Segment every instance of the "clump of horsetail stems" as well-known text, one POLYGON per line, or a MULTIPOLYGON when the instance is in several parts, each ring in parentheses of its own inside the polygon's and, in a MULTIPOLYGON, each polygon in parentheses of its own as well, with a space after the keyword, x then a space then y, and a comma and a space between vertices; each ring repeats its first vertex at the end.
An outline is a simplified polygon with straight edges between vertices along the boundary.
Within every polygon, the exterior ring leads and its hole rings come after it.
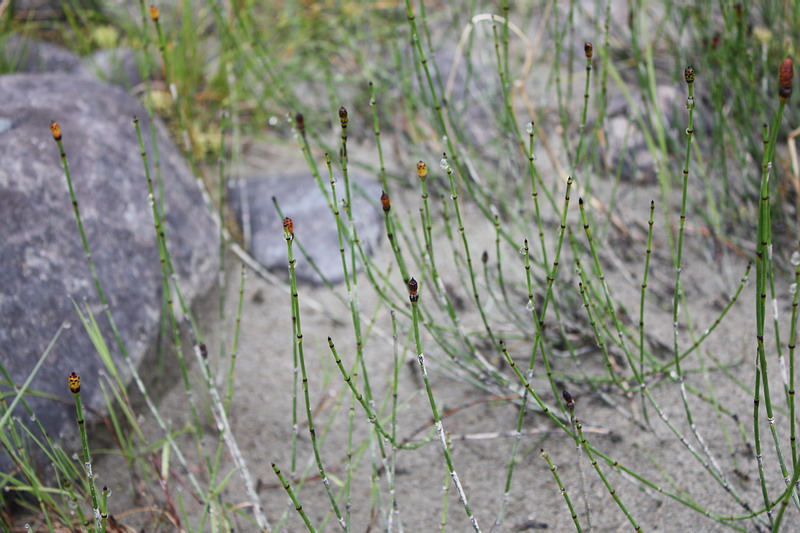
POLYGON ((196 477, 188 466, 188 463, 183 453, 174 440, 171 431, 156 407, 143 382, 136 366, 130 357, 113 316, 106 293, 101 283, 91 251, 83 224, 76 195, 75 195, 66 153, 62 141, 62 131, 60 125, 56 120, 50 123, 51 134, 58 147, 60 156, 78 230, 80 235, 85 256, 96 291, 102 305, 104 313, 112 331, 115 341, 148 408, 158 424, 170 446, 184 469, 191 485, 197 494, 205 494, 196 477))
MULTIPOLYGON (((77 420, 80 432, 84 462, 84 466, 88 481, 93 508, 93 515, 96 528, 101 533, 105 532, 105 522, 102 518, 102 514, 105 514, 105 510, 101 511, 98 502, 97 494, 92 467, 92 463, 87 434, 85 426, 85 421, 80 393, 81 387, 81 380, 79 375, 75 372, 71 372, 68 376, 67 380, 69 389, 73 396, 76 408, 77 420)), ((52 132, 56 137, 56 130, 52 132)))
POLYGON ((468 503, 465 493, 453 464, 445 433, 433 394, 425 364, 425 360, 421 341, 419 324, 420 320, 418 307, 419 299, 419 284, 412 276, 407 285, 412 311, 412 321, 417 357, 432 412, 437 433, 439 437, 449 473, 468 517, 475 531, 480 533, 480 527, 468 503))
POLYGON ((675 363, 675 370, 685 413, 690 429, 714 468, 725 481, 724 475, 715 458, 708 447, 704 439, 697 429, 689 404, 685 381, 680 362, 679 338, 679 305, 682 293, 683 246, 684 241, 689 170, 694 133, 694 116, 695 104, 694 93, 695 71, 691 65, 684 69, 684 79, 687 85, 688 93, 686 103, 686 107, 688 111, 688 124, 685 132, 687 136, 685 158, 682 173, 682 186, 678 241, 675 262, 675 280, 673 296, 673 352, 675 363))
MULTIPOLYGON (((754 441, 762 493, 770 525, 777 531, 789 498, 793 499, 796 505, 800 506, 793 482, 777 501, 772 502, 768 496, 762 458, 759 425, 760 386, 763 386, 764 403, 768 421, 784 480, 788 483, 789 477, 774 424, 774 417, 767 370, 767 361, 764 344, 764 330, 766 311, 766 301, 767 283, 773 283, 771 225, 769 181, 778 134, 785 106, 792 93, 793 77, 793 60, 787 57, 781 64, 779 70, 779 105, 770 130, 766 125, 764 138, 765 146, 762 162, 762 173, 757 231, 756 266, 756 319, 757 361, 755 372, 754 405, 753 417, 754 441), (772 510, 779 500, 781 506, 774 524, 772 510)), ((777 310, 777 304, 773 299, 773 309, 777 310)), ((795 468, 795 481, 797 478, 797 468, 795 468)))
POLYGON ((293 254, 294 227, 292 218, 284 217, 283 222, 284 238, 287 244, 288 265, 289 269, 291 292, 291 302, 293 315, 296 319, 293 324, 299 364, 301 372, 302 386, 305 402, 308 427, 315 459, 321 479, 332 506, 335 515, 342 529, 347 529, 345 521, 341 514, 321 459, 313 418, 309 392, 308 377, 305 363, 302 331, 299 307, 299 299, 295 269, 296 261, 293 254))

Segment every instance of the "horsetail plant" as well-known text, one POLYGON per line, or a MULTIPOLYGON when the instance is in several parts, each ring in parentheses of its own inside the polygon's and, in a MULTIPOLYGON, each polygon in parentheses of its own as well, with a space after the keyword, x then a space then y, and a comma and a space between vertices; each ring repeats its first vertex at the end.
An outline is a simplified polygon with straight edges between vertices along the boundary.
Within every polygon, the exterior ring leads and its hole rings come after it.
MULTIPOLYGON (((231 428, 225 405, 214 383, 208 363, 207 347, 200 336, 199 331, 192 319, 171 261, 162 222, 153 195, 154 193, 144 146, 137 119, 133 119, 144 164, 161 263, 165 299, 173 333, 173 337, 177 358, 183 370, 184 383, 189 401, 193 403, 194 394, 190 386, 182 351, 179 328, 175 315, 172 296, 173 292, 172 285, 177 296, 193 346, 193 350, 212 403, 211 413, 221 433, 224 443, 228 447, 237 469, 244 483, 246 492, 251 501, 256 521, 261 530, 269 530, 269 524, 255 489, 255 485, 231 428)), ((193 415, 195 419, 195 433, 199 455, 205 458, 207 468, 216 475, 216 471, 210 455, 206 452, 203 441, 202 426, 195 408, 193 415)))
MULTIPOLYGON (((755 446, 762 492, 769 522, 773 525, 772 503, 768 496, 761 451, 759 420, 760 387, 762 387, 766 414, 784 480, 788 483, 789 477, 774 422, 774 416, 767 369, 767 360, 764 342, 767 284, 772 276, 772 247, 769 181, 778 134, 784 109, 792 93, 793 77, 793 60, 787 57, 781 64, 779 71, 779 104, 771 129, 765 125, 764 146, 757 231, 756 268, 756 336, 757 356, 756 360, 753 423, 755 446)), ((791 497, 800 509, 800 501, 794 486, 788 485, 789 493, 782 497, 791 497)), ((777 321, 777 303, 773 301, 773 311, 777 321)))
POLYGON ((315 459, 321 479, 335 515, 343 530, 347 529, 346 523, 340 511, 332 490, 321 459, 313 418, 309 392, 308 376, 305 362, 302 331, 299 307, 299 299, 295 269, 296 261, 293 254, 294 226, 292 219, 286 216, 283 220, 284 237, 287 247, 289 273, 291 288, 291 296, 292 314, 297 319, 293 321, 293 326, 303 389, 309 433, 311 440, 315 459))
POLYGON ((73 372, 69 374, 67 381, 69 389, 73 396, 75 404, 77 416, 77 421, 80 432, 84 462, 84 467, 89 487, 93 508, 93 515, 96 528, 99 533, 105 533, 105 521, 102 516, 106 514, 105 509, 101 509, 98 503, 97 491, 95 483, 91 455, 89 447, 82 402, 80 394, 81 386, 81 381, 80 377, 77 373, 73 372))
POLYGON ((476 533, 480 533, 481 529, 468 503, 467 498, 453 463, 446 436, 431 388, 425 363, 425 358, 422 347, 419 324, 420 320, 418 306, 420 296, 418 282, 412 277, 407 284, 412 313, 412 324, 417 357, 434 420, 435 428, 440 440, 448 471, 451 479, 457 491, 458 496, 476 533))
POLYGON ((104 313, 110 326, 118 348, 131 373, 131 375, 151 412, 176 456, 184 469, 191 484, 198 494, 204 494, 196 477, 192 472, 182 451, 173 438, 170 430, 157 409, 143 382, 135 365, 130 357, 120 334, 106 295, 101 283, 84 228, 80 213, 78 201, 74 191, 66 153, 62 141, 62 132, 59 122, 53 121, 50 126, 52 136, 57 145, 69 192, 78 231, 80 235, 86 260, 99 298, 103 307, 104 313))

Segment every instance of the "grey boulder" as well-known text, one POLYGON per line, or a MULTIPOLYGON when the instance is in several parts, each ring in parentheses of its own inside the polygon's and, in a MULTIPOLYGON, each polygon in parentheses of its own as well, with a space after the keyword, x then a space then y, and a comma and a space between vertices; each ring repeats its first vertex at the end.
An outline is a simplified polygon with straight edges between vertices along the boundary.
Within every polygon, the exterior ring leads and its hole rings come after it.
MULTIPOLYGON (((268 269, 285 271, 288 267, 286 243, 283 236, 282 220, 272 200, 274 196, 283 215, 292 218, 296 239, 295 243, 296 273, 300 280, 320 284, 324 281, 312 265, 312 261, 324 278, 331 283, 342 282, 343 277, 336 221, 325 197, 311 174, 298 173, 278 176, 244 178, 233 181, 228 190, 228 200, 244 233, 247 247, 252 256, 268 269), (308 254, 308 258, 304 257, 300 245, 308 254)), ((383 216, 380 206, 381 188, 377 181, 351 171, 349 175, 351 186, 352 210, 360 242, 368 254, 374 251, 385 234, 383 216)), ((336 188, 337 198, 341 201, 344 196, 344 181, 339 177, 336 188)), ((342 220, 347 221, 345 211, 340 204, 339 209, 342 220)))
MULTIPOLYGON (((72 304, 87 302, 96 317, 108 347, 124 378, 130 377, 101 308, 84 254, 58 152, 49 127, 51 119, 60 123, 73 181, 92 254, 122 338, 135 365, 157 344, 161 306, 162 278, 143 164, 131 117, 139 117, 148 148, 150 127, 145 109, 120 88, 77 76, 30 74, 0 76, 0 201, 0 225, 3 229, 0 252, 0 362, 16 384, 22 384, 64 320, 73 325, 63 333, 30 387, 46 395, 26 396, 27 403, 52 437, 63 437, 67 449, 78 445, 74 405, 65 380, 72 370, 82 375, 82 395, 92 421, 105 410, 100 381, 104 367, 72 304)), ((172 258, 185 297, 190 301, 208 292, 215 282, 218 265, 215 225, 208 214, 194 178, 160 121, 156 127, 167 214, 166 227, 172 258)), ((31 424, 29 415, 18 406, 16 423, 31 424)), ((0 468, 8 471, 8 457, 0 449, 0 468)), ((0 376, 0 394, 8 394, 11 386, 0 376)))
POLYGON ((143 82, 146 76, 150 76, 143 67, 144 63, 141 53, 129 47, 106 48, 98 50, 87 56, 81 57, 58 45, 19 34, 15 34, 8 37, 0 46, 0 53, 11 71, 22 73, 60 73, 91 78, 118 85, 130 90, 143 82))

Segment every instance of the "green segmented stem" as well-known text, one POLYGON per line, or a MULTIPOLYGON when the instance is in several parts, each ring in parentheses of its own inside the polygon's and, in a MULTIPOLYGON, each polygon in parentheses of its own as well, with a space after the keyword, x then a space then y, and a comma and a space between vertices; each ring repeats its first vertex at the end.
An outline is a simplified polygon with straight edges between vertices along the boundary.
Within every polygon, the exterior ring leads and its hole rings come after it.
POLYGON ((606 0, 606 4, 604 24, 604 36, 602 64, 603 66, 601 76, 601 92, 599 116, 600 123, 604 125, 606 121, 607 100, 607 88, 608 68, 610 48, 609 36, 610 18, 610 12, 611 0, 606 0))
POLYGON ((563 497, 567 505, 573 522, 578 533, 582 533, 582 529, 579 520, 567 491, 563 484, 557 471, 557 467, 553 463, 550 457, 543 447, 540 451, 540 455, 544 458, 559 488, 559 491, 563 497))
MULTIPOLYGON (((450 485, 450 478, 449 473, 445 476, 442 488, 442 510, 440 518, 440 524, 439 531, 442 533, 446 532, 449 505, 450 485)), ((446 444, 449 450, 451 443, 450 438, 448 436, 446 444)))
POLYGON ((391 310, 390 312, 392 324, 393 368, 391 389, 392 393, 391 410, 391 434, 392 450, 390 458, 389 477, 389 485, 390 505, 389 514, 387 522, 387 529, 388 533, 392 533, 395 522, 401 529, 399 513, 395 490, 396 464, 397 446, 393 443, 396 443, 397 424, 398 390, 398 382, 400 367, 397 326, 395 311, 391 310))
POLYGON ((796 345, 798 309, 798 298, 800 291, 800 261, 796 266, 795 270, 794 293, 792 301, 792 308, 790 332, 788 341, 789 359, 789 388, 788 392, 790 427, 790 438, 792 453, 792 464, 795 471, 798 465, 797 452, 797 442, 795 412, 795 361, 794 357, 796 345))
POLYGON ((186 155, 190 166, 194 175, 199 175, 197 164, 194 155, 190 138, 190 133, 187 124, 187 120, 180 100, 178 91, 168 57, 166 36, 160 23, 160 18, 158 10, 153 4, 150 8, 151 18, 155 26, 158 38, 159 49, 164 66, 164 74, 168 85, 169 91, 175 105, 175 110, 178 120, 184 146, 184 151, 186 155))
POLYGON ((617 505, 622 511, 633 527, 634 531, 641 531, 641 528, 621 500, 616 490, 610 483, 600 467, 591 450, 586 444, 586 440, 583 433, 581 422, 575 417, 574 422, 581 443, 591 463, 595 470, 617 505))
MULTIPOLYGON (((522 250, 525 261, 525 265, 528 295, 528 305, 536 331, 527 371, 528 380, 532 379, 537 351, 541 351, 548 379, 556 398, 558 398, 557 387, 550 366, 543 340, 544 318, 553 293, 552 288, 558 269, 559 262, 566 226, 566 219, 570 196, 570 192, 573 181, 570 176, 567 181, 564 204, 561 214, 558 242, 552 268, 548 273, 547 280, 547 287, 541 313, 537 313, 533 300, 533 289, 528 239, 525 239, 522 250)), ((523 390, 521 404, 517 419, 515 439, 512 449, 507 468, 506 480, 500 508, 493 524, 493 529, 501 525, 509 497, 520 437, 528 402, 527 390, 523 390)), ((537 220, 540 230, 540 235, 543 251, 545 250, 543 234, 541 230, 541 220, 538 216, 538 203, 534 194, 534 199, 537 210, 537 220)), ((502 352, 505 348, 501 340, 499 344, 502 352)), ((532 184, 533 190, 536 191, 534 182, 532 184)))
MULTIPOLYGON (((485 329, 489 337, 493 342, 493 346, 497 345, 493 331, 489 323, 477 289, 476 278, 469 246, 459 205, 457 189, 452 167, 449 165, 446 154, 444 154, 440 164, 447 174, 450 186, 451 197, 464 251, 472 292, 472 296, 480 315, 485 329)), ((504 382, 502 376, 498 373, 497 369, 490 364, 485 359, 477 350, 474 354, 476 358, 492 376, 500 382, 504 382)))
MULTIPOLYGON (((592 65, 592 44, 587 42, 585 45, 586 51, 586 71, 584 95, 584 100, 579 129, 579 140, 575 155, 574 168, 576 172, 583 156, 585 136, 585 130, 587 122, 588 107, 589 101, 589 93, 592 65)), ((588 179, 586 185, 588 189, 588 179)), ((587 175, 591 176, 592 172, 587 175)))
POLYGON ((284 235, 287 245, 288 262, 291 288, 291 301, 293 314, 296 318, 294 324, 295 343, 297 347, 298 359, 301 372, 302 386, 304 396, 309 432, 315 459, 318 470, 335 515, 342 529, 346 531, 346 524, 342 516, 332 490, 321 459, 314 425, 309 392, 308 377, 305 363, 303 341, 295 267, 296 262, 294 258, 292 245, 293 235, 291 228, 291 220, 285 219, 284 224, 284 235), (289 226, 285 225, 288 220, 289 226))
POLYGON ((675 368, 685 414, 690 429, 714 468, 723 480, 727 480, 713 453, 712 454, 696 425, 690 408, 684 380, 685 380, 680 363, 680 353, 678 339, 678 326, 679 304, 682 294, 681 278, 683 263, 683 245, 686 216, 687 192, 691 152, 694 135, 694 111, 695 107, 694 90, 695 73, 693 67, 688 67, 685 71, 685 78, 688 89, 686 105, 688 112, 688 124, 685 132, 687 137, 684 165, 682 172, 682 182, 681 205, 678 240, 675 263, 676 275, 673 296, 673 350, 675 362, 675 368))
POLYGON ((607 346, 600 333, 597 326, 595 307, 594 300, 590 298, 589 292, 585 288, 586 279, 582 268, 577 258, 576 259, 579 275, 581 279, 579 283, 579 290, 589 322, 595 337, 597 344, 601 351, 604 359, 604 363, 611 378, 613 383, 623 392, 628 392, 617 374, 614 370, 608 350, 607 346))
POLYGON ((276 463, 272 462, 271 465, 274 472, 279 479, 282 486, 290 498, 296 510, 303 520, 307 528, 311 533, 315 533, 315 529, 312 525, 302 506, 296 496, 288 480, 283 475, 276 463))
POLYGON ((384 223, 388 240, 397 264, 404 283, 407 283, 410 278, 394 231, 394 223, 389 210, 384 209, 384 223))
POLYGON ((369 91, 370 97, 369 104, 372 109, 374 132, 380 167, 380 172, 379 176, 383 189, 389 191, 382 147, 381 142, 379 122, 378 106, 375 87, 371 80, 369 83, 369 91))
POLYGON ((100 533, 106 531, 108 518, 108 506, 107 502, 110 491, 108 487, 104 485, 102 489, 102 495, 100 511, 100 516, 101 522, 100 533))
MULTIPOLYGON (((754 517, 765 511, 750 511, 747 515, 733 516, 724 516, 709 510, 684 497, 678 495, 665 489, 591 445, 584 436, 582 444, 586 447, 590 448, 593 454, 601 458, 613 468, 618 469, 648 488, 652 489, 689 508, 701 514, 719 522, 724 522, 728 526, 745 533, 746 529, 729 523, 744 520, 754 517)), ((507 362, 525 388, 540 407, 543 413, 563 431, 573 439, 579 439, 578 435, 573 431, 554 413, 534 390, 522 372, 501 341, 502 350, 507 362)))
POLYGON ((211 460, 204 447, 203 428, 200 418, 195 396, 192 392, 187 363, 185 359, 179 327, 174 310, 173 293, 170 281, 170 268, 166 242, 160 215, 156 206, 153 184, 150 174, 147 158, 138 118, 134 117, 133 122, 143 163, 156 236, 162 276, 162 289, 164 293, 168 317, 173 338, 173 344, 176 358, 179 364, 183 383, 189 403, 193 421, 194 433, 198 454, 205 458, 206 466, 209 471, 212 469, 211 460))
MULTIPOLYGON (((648 232, 646 254, 643 279, 641 286, 639 321, 639 341, 640 353, 639 357, 640 367, 640 375, 644 376, 644 354, 645 350, 644 333, 645 299, 649 274, 651 256, 652 254, 652 241, 655 204, 651 199, 648 223, 648 232)), ((642 392, 641 398, 643 411, 646 423, 649 424, 649 419, 646 407, 644 392, 642 392)))
POLYGON ((398 443, 394 435, 385 429, 381 423, 377 414, 367 400, 364 395, 359 392, 355 383, 355 376, 347 372, 339 356, 331 337, 328 337, 328 345, 335 362, 340 371, 345 382, 350 389, 354 398, 360 403, 367 415, 369 422, 374 426, 377 433, 384 439, 391 443, 395 448, 408 449, 412 449, 419 446, 409 443, 398 443))
MULTIPOLYGON (((427 260, 422 261, 423 265, 430 267, 435 293, 439 302, 445 309, 451 322, 459 334, 466 347, 470 358, 474 358, 477 351, 475 345, 465 331, 460 321, 458 314, 448 293, 445 289, 438 270, 432 233, 432 220, 429 203, 429 191, 427 181, 428 172, 427 165, 420 160, 417 164, 417 174, 420 181, 423 208, 421 212, 423 232, 425 240, 425 251, 428 255, 427 260)), ((407 284, 408 278, 406 273, 404 280, 407 284)), ((444 225, 449 231, 449 223, 444 225)), ((451 236, 448 230, 448 238, 451 236)), ((445 201, 443 197, 443 206, 445 201)))
MULTIPOLYGON (((625 352, 626 359, 636 381, 644 392, 646 398, 656 411, 662 421, 711 476, 747 511, 752 513, 751 507, 738 493, 733 486, 721 472, 702 455, 697 450, 668 418, 645 384, 644 377, 639 373, 635 362, 635 358, 624 340, 623 327, 612 298, 599 258, 596 246, 592 237, 582 197, 579 201, 581 217, 589 244, 596 274, 601 281, 606 301, 607 311, 613 322, 618 341, 617 345, 625 352)), ((711 455, 707 447, 702 450, 707 455, 711 455)), ((588 278, 583 276, 584 284, 588 283, 588 278)))
MULTIPOLYGON (((772 516, 763 468, 759 427, 759 405, 760 395, 758 380, 761 381, 767 418, 784 481, 789 477, 775 425, 769 383, 767 361, 764 344, 764 328, 766 313, 766 298, 767 286, 772 276, 772 248, 769 180, 779 131, 785 106, 791 91, 791 74, 789 78, 789 94, 783 95, 783 63, 781 73, 781 91, 779 104, 771 130, 764 124, 764 154, 762 160, 762 174, 760 188, 760 198, 758 215, 756 259, 756 326, 757 348, 756 383, 754 399, 754 437, 763 498, 768 509, 768 516, 772 524, 772 516)), ((789 486, 794 504, 800 508, 800 499, 791 484, 789 486)), ((791 59, 789 65, 791 70, 791 59)))
MULTIPOLYGON (((513 109, 513 103, 511 99, 509 78, 506 64, 505 68, 501 56, 500 47, 496 22, 493 22, 492 27, 494 42, 495 56, 498 67, 498 73, 500 80, 504 101, 504 106, 508 122, 514 132, 519 132, 518 122, 513 109)), ((514 137, 520 148, 524 153, 524 142, 520 133, 516 133, 514 137)), ((505 21, 505 28, 509 27, 507 18, 505 21)), ((493 21, 497 20, 493 18, 493 21)))
POLYGON ((69 375, 68 380, 69 387, 74 399, 76 410, 78 427, 80 432, 85 471, 90 491, 93 509, 93 515, 95 526, 100 533, 105 532, 105 524, 101 517, 101 510, 98 503, 97 493, 92 466, 92 460, 88 440, 82 403, 80 393, 81 386, 80 377, 74 372, 69 375))
POLYGON ((450 477, 455 486, 460 500, 462 504, 474 530, 479 533, 481 530, 468 502, 465 493, 453 464, 445 433, 435 401, 429 380, 420 336, 418 302, 417 283, 412 277, 408 284, 412 311, 412 320, 417 358, 421 371, 426 391, 432 412, 437 433, 439 437, 450 477))
POLYGON ((246 267, 242 263, 240 271, 240 282, 238 292, 237 310, 235 320, 234 332, 230 358, 230 362, 227 377, 227 386, 225 398, 225 411, 230 414, 230 405, 233 398, 235 369, 239 348, 239 338, 244 297, 244 293, 246 276, 246 267))

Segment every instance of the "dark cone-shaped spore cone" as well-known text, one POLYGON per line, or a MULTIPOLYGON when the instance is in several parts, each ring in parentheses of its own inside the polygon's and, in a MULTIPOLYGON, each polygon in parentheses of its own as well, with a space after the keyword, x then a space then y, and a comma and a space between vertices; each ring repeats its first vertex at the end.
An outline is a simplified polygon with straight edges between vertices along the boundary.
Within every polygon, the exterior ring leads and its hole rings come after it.
POLYGON ((408 285, 409 297, 411 302, 417 302, 419 298, 418 289, 418 283, 413 277, 409 280, 408 285))
POLYGON ((793 63, 792 59, 787 57, 781 64, 779 72, 779 97, 785 101, 791 96, 793 79, 793 63))

